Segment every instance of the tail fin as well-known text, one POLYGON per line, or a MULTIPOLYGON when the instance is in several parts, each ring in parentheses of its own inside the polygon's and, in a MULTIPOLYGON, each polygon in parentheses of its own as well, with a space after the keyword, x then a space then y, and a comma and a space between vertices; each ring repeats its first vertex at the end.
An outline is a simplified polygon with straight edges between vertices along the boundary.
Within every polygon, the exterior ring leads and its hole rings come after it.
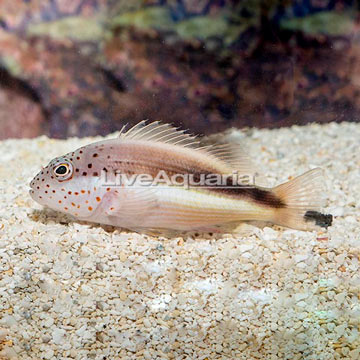
POLYGON ((274 219, 274 223, 288 227, 301 230, 309 230, 316 229, 317 226, 324 227, 330 226, 332 221, 332 215, 327 215, 319 213, 323 200, 323 171, 319 168, 315 168, 292 180, 278 186, 273 189, 274 194, 282 200, 287 205, 283 208, 277 208, 274 219))

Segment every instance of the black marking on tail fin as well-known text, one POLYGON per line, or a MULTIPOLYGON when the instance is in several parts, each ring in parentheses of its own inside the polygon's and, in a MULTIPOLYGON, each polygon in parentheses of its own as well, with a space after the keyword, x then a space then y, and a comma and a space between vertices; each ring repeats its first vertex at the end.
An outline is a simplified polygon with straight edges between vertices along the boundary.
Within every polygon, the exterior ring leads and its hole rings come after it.
POLYGON ((304 216, 305 221, 315 221, 315 224, 318 226, 326 228, 332 225, 333 216, 330 214, 323 214, 317 211, 307 211, 304 216))

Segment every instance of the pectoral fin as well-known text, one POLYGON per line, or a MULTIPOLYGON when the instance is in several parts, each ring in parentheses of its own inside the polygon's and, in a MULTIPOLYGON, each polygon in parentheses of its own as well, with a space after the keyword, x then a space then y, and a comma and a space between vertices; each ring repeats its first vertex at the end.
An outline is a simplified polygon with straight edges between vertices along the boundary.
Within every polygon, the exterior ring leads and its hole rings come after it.
POLYGON ((102 199, 101 207, 105 214, 112 219, 112 222, 121 226, 131 225, 135 223, 137 224, 141 223, 141 218, 147 216, 153 212, 158 205, 156 197, 149 187, 144 189, 138 188, 131 189, 129 188, 121 188, 108 191, 102 199))

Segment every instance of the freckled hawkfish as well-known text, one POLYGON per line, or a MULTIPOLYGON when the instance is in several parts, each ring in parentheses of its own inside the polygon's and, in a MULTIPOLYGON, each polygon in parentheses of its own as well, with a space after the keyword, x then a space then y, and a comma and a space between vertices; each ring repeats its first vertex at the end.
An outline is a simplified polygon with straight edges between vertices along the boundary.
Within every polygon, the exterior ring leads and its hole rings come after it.
POLYGON ((169 125, 158 122, 148 123, 143 121, 126 131, 123 127, 118 138, 93 143, 54 159, 36 175, 30 184, 30 194, 34 200, 41 204, 73 216, 77 219, 116 226, 138 231, 152 230, 211 231, 244 221, 260 220, 296 229, 308 230, 331 225, 332 216, 320 213, 319 208, 322 180, 322 171, 318 167, 292 180, 272 188, 261 187, 250 181, 243 183, 238 176, 256 174, 239 144, 221 144, 203 145, 199 139, 169 125))

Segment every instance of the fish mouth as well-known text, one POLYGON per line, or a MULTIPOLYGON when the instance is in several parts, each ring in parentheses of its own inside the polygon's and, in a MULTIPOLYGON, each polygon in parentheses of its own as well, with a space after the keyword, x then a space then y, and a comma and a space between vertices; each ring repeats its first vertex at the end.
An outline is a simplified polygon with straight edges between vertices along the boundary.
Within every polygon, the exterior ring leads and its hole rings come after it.
POLYGON ((30 188, 33 189, 34 189, 35 183, 35 177, 29 184, 30 188))
POLYGON ((39 197, 34 189, 31 186, 31 189, 29 189, 29 194, 32 199, 37 202, 39 202, 39 197))
POLYGON ((43 205, 43 203, 41 197, 39 197, 39 196, 35 190, 31 189, 30 188, 29 193, 30 197, 37 203, 43 205))
POLYGON ((35 200, 34 195, 35 197, 35 193, 33 189, 32 188, 29 190, 29 194, 33 200, 35 200))

